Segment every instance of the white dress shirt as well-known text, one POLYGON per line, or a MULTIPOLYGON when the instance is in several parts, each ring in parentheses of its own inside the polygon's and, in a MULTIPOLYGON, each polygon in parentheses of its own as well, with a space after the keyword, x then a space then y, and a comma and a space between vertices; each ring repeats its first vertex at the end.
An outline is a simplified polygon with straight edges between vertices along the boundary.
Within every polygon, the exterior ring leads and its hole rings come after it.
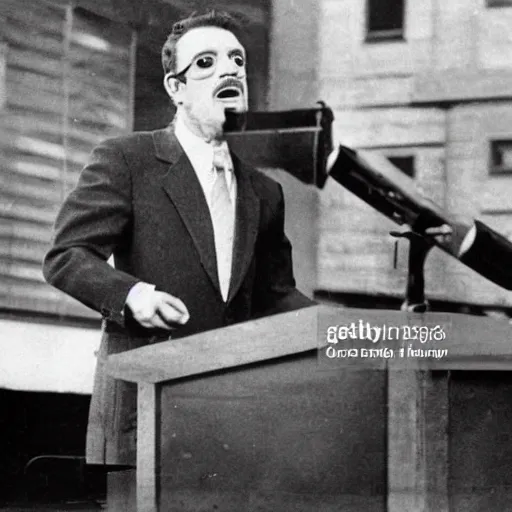
MULTIPOLYGON (((175 134, 190 161, 197 176, 205 197, 208 207, 211 212, 211 201, 213 186, 217 173, 213 167, 213 146, 190 131, 178 115, 175 122, 175 134)), ((155 285, 144 282, 138 282, 130 290, 126 300, 126 304, 142 296, 148 297, 147 302, 155 289, 155 285)), ((226 180, 234 216, 236 209, 236 179, 233 171, 226 171, 226 180)))
MULTIPOLYGON (((190 161, 199 181, 206 199, 209 208, 211 208, 211 199, 213 184, 216 178, 216 172, 213 167, 213 146, 190 131, 178 115, 175 124, 175 134, 190 161)), ((226 172, 226 180, 233 210, 235 213, 236 199, 236 180, 233 170, 226 172)))

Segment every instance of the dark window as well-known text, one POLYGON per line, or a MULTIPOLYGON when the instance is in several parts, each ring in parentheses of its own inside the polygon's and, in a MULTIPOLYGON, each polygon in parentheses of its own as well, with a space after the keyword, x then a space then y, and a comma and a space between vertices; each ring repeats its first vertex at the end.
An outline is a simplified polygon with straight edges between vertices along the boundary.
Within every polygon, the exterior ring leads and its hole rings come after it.
POLYGON ((495 140, 491 142, 491 157, 489 173, 492 175, 507 174, 512 174, 512 140, 495 140))
POLYGON ((512 7, 512 0, 487 0, 487 7, 512 7))
POLYGON ((388 160, 405 174, 413 179, 415 175, 414 162, 414 156, 387 156, 388 160))
POLYGON ((403 39, 404 17, 404 4, 405 0, 367 0, 367 41, 375 41, 395 39, 403 39))

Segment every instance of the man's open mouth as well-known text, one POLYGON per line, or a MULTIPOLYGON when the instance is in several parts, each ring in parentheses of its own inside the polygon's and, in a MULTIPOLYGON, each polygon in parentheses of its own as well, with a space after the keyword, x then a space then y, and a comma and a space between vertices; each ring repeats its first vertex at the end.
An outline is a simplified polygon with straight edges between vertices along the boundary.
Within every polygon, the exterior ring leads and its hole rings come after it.
POLYGON ((241 83, 237 80, 230 78, 225 80, 215 89, 214 94, 214 98, 222 100, 226 100, 238 98, 243 95, 243 88, 241 83))
POLYGON ((216 94, 216 98, 221 99, 227 99, 239 97, 241 93, 240 89, 235 87, 226 87, 221 90, 216 94))

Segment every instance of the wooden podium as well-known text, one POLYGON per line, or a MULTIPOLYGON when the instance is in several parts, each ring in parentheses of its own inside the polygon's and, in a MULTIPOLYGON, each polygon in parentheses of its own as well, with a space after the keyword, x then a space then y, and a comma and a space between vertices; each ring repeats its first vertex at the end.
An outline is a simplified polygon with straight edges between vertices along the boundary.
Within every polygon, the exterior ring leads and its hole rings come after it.
POLYGON ((509 370, 512 366, 512 327, 505 321, 462 315, 434 313, 422 314, 316 306, 109 356, 109 372, 115 377, 138 383, 138 408, 136 484, 132 472, 114 475, 108 510, 147 512, 188 512, 211 511, 237 512, 432 511, 464 510, 479 511, 505 510, 512 499, 512 423, 503 420, 512 409, 505 397, 512 396, 512 382, 506 372, 495 388, 500 390, 500 413, 493 418, 480 417, 482 413, 464 409, 480 392, 489 398, 488 388, 479 391, 477 383, 464 403, 461 393, 449 395, 454 370, 509 370), (352 325, 415 327, 442 325, 446 336, 427 348, 448 350, 442 358, 398 357, 399 351, 412 343, 405 337, 374 343, 363 336, 349 340, 352 348, 386 347, 395 351, 395 357, 381 356, 348 359, 326 354, 349 346, 341 338, 336 345, 327 338, 328 327, 352 325), (468 414, 477 425, 469 437, 466 423, 458 420, 468 414), (489 449, 494 456, 478 466, 476 456, 489 449), (496 480, 496 468, 501 472, 492 493, 486 483, 496 480), (468 471, 460 478, 454 465, 468 471))

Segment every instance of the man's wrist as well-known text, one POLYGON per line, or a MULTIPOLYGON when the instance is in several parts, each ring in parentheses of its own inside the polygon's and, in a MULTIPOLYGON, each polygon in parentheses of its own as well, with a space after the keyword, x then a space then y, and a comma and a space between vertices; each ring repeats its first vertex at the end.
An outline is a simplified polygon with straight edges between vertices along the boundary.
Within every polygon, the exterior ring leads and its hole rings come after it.
POLYGON ((131 309, 132 311, 132 307, 135 302, 139 301, 141 297, 145 296, 154 292, 156 287, 155 285, 140 281, 135 284, 129 291, 125 301, 125 306, 131 309))

